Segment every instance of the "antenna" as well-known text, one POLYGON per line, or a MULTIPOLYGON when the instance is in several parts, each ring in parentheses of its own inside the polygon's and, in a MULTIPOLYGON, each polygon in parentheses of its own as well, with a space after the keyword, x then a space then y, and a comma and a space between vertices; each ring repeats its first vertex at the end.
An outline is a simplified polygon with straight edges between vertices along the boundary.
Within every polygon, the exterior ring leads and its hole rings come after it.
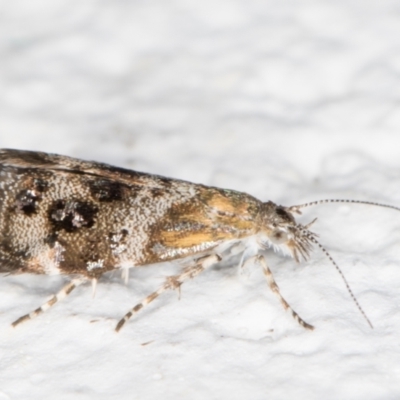
POLYGON ((386 208, 393 209, 397 211, 400 211, 400 207, 396 207, 396 206, 374 202, 358 200, 342 199, 321 199, 323 200, 319 200, 306 203, 298 205, 288 207, 287 209, 291 212, 296 212, 294 213, 302 214, 301 213, 300 209, 303 208, 316 205, 327 203, 352 203, 369 205, 381 207, 386 208))

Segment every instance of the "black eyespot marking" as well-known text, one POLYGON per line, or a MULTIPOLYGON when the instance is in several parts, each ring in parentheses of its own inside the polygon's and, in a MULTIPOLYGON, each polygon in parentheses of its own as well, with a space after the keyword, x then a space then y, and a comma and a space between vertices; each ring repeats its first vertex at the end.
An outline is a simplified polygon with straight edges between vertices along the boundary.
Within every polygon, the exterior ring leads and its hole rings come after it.
POLYGON ((47 182, 41 179, 34 179, 33 182, 28 189, 24 189, 18 192, 15 198, 14 210, 18 212, 23 213, 27 216, 30 216, 37 213, 38 203, 42 198, 42 193, 46 191, 48 186, 47 182))
POLYGON ((36 213, 37 203, 40 199, 37 193, 33 190, 22 190, 16 195, 15 206, 17 211, 23 213, 28 216, 30 216, 36 213))
POLYGON ((89 181, 89 186, 92 196, 98 200, 102 202, 106 202, 119 201, 123 200, 124 196, 124 192, 125 186, 121 183, 103 179, 89 181))
POLYGON ((95 222, 95 218, 98 211, 97 207, 87 202, 77 201, 72 201, 58 200, 53 203, 48 212, 49 218, 56 231, 63 230, 70 232, 74 232, 83 227, 89 228, 93 226, 95 222))

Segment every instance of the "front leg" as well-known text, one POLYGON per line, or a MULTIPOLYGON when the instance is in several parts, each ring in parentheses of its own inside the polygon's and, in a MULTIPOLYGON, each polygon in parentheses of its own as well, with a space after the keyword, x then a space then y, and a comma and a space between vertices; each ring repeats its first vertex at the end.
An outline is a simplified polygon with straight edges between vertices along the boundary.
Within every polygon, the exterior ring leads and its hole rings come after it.
POLYGON ((315 328, 303 320, 293 309, 283 297, 280 293, 279 287, 275 281, 273 275, 266 262, 265 258, 261 255, 254 256, 254 258, 257 263, 261 264, 265 276, 267 280, 268 284, 272 291, 279 299, 285 310, 289 309, 294 319, 302 326, 307 329, 313 330, 315 328))

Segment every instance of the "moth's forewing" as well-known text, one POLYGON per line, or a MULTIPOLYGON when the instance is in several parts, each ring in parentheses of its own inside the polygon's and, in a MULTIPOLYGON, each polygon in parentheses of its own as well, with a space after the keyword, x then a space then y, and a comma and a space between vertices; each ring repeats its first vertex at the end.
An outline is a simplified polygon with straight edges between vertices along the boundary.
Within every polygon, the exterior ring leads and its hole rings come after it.
POLYGON ((27 272, 51 274, 80 274, 90 277, 97 277, 107 271, 124 266, 137 266, 199 254, 229 240, 238 239, 254 234, 257 229, 256 217, 261 203, 253 197, 243 193, 215 188, 128 170, 99 163, 88 162, 68 157, 43 153, 13 150, 0 150, 0 272, 27 272))

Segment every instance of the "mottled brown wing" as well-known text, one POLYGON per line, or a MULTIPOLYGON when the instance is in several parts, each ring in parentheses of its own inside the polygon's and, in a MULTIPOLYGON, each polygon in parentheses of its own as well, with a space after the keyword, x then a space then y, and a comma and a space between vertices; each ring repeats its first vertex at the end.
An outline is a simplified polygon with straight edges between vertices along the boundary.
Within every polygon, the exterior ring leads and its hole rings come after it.
POLYGON ((107 271, 125 265, 138 266, 198 254, 215 247, 222 242, 246 237, 256 233, 258 212, 261 202, 246 194, 128 170, 104 164, 83 161, 68 157, 35 152, 15 150, 0 150, 0 272, 30 272, 50 274, 57 273, 77 273, 89 276, 98 276, 107 271))
POLYGON ((0 272, 67 273, 83 273, 100 274, 130 261, 134 265, 142 265, 145 259, 144 252, 145 244, 151 239, 150 228, 165 211, 170 206, 194 195, 194 190, 190 191, 191 185, 171 179, 131 171, 103 164, 87 162, 67 157, 27 151, 13 150, 0 150, 0 272))

